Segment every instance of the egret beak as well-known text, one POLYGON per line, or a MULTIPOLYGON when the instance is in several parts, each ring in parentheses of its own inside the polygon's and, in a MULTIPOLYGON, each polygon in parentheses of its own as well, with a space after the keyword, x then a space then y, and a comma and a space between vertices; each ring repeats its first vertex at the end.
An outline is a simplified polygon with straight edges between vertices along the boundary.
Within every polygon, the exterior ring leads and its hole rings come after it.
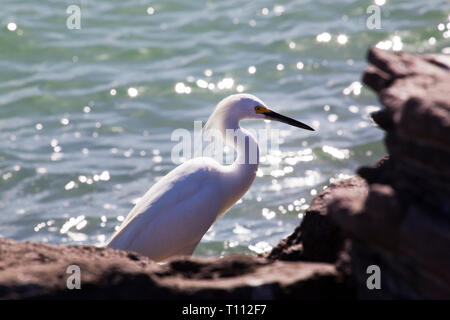
POLYGON ((306 130, 315 131, 313 128, 301 122, 288 117, 282 115, 271 110, 264 112, 264 114, 268 119, 277 121, 291 125, 296 127, 301 128, 306 130))

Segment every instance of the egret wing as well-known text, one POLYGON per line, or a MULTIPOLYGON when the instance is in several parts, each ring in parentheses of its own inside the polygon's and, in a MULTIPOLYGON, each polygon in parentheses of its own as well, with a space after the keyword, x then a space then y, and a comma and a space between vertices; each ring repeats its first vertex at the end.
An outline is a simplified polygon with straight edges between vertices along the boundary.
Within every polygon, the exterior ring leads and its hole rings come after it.
POLYGON ((155 184, 144 196, 130 213, 108 246, 119 249, 134 251, 144 254, 156 260, 161 260, 180 251, 187 247, 196 245, 220 212, 222 205, 220 200, 221 188, 220 179, 222 174, 209 163, 196 162, 192 163, 187 162, 174 170, 155 184))

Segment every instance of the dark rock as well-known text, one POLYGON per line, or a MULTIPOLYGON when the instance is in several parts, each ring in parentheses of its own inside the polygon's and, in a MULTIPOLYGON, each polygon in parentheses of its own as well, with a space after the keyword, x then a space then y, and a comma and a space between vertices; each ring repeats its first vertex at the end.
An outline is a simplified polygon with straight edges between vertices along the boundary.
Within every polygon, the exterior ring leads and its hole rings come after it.
POLYGON ((274 260, 303 261, 307 261, 326 262, 331 263, 335 262, 343 245, 344 237, 340 229, 330 217, 327 212, 328 205, 332 202, 336 194, 340 193, 342 190, 346 190, 357 196, 364 196, 367 192, 367 183, 361 178, 357 176, 348 179, 339 181, 329 186, 315 197, 312 202, 310 207, 306 212, 300 225, 290 236, 283 240, 268 254, 267 258, 274 260))
POLYGON ((316 299, 347 299, 352 297, 352 292, 346 288, 342 278, 333 265, 321 263, 271 261, 255 257, 245 256, 231 256, 220 259, 185 257, 179 257, 171 260, 164 264, 158 264, 138 254, 106 248, 99 248, 88 246, 60 246, 26 242, 22 243, 0 238, 0 299, 181 299, 268 299, 291 298, 316 299), (70 275, 66 272, 69 265, 78 265, 81 271, 81 289, 67 289, 67 280, 70 275))
POLYGON ((391 156, 373 168, 362 168, 357 172, 369 182, 368 193, 364 196, 356 196, 352 190, 341 190, 327 208, 330 217, 350 238, 338 264, 356 289, 360 298, 391 299, 417 299, 421 298, 450 299, 450 200, 448 196, 450 189, 450 78, 448 59, 439 59, 435 56, 422 57, 405 53, 393 53, 372 48, 368 56, 372 65, 366 71, 363 80, 378 93, 384 108, 373 118, 387 133, 385 142, 391 156), (381 290, 368 290, 366 283, 368 276, 367 267, 371 265, 378 265, 381 271, 381 290))

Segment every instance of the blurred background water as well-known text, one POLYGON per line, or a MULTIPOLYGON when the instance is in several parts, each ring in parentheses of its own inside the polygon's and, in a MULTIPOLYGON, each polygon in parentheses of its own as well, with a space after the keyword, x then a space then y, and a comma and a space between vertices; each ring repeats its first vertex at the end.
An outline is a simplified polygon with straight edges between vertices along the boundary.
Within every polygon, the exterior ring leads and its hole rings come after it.
MULTIPOLYGON (((383 134, 371 121, 368 115, 379 108, 377 98, 359 82, 366 64, 365 55, 368 47, 374 45, 391 50, 450 54, 450 6, 448 0, 413 1, 375 0, 381 11, 381 29, 367 29, 367 9, 373 1, 217 1, 77 0, 64 1, 1 0, 0 18, 0 236, 40 242, 100 245, 110 237, 135 203, 155 181, 176 166, 171 160, 171 151, 176 143, 170 140, 174 128, 185 128, 193 132, 195 120, 206 121, 218 101, 231 93, 244 92, 255 94, 277 110, 319 128, 313 133, 272 123, 271 127, 281 129, 280 152, 262 157, 258 176, 248 194, 208 231, 194 254, 202 256, 215 256, 237 252, 254 254, 268 250, 297 226, 313 197, 331 182, 353 175, 357 167, 374 163, 386 153, 382 143, 383 134), (69 30, 66 25, 68 5, 81 7, 81 30, 69 30), (279 164, 279 170, 271 170, 273 164, 279 164)), ((256 129, 265 127, 263 123, 248 122, 245 127, 256 129)))

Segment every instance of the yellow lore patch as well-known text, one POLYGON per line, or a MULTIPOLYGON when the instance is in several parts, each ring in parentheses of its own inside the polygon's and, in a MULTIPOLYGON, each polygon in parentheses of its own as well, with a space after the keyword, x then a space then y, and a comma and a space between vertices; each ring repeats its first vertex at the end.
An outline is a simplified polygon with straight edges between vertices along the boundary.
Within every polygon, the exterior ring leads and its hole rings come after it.
POLYGON ((270 111, 270 109, 265 107, 259 106, 255 106, 255 108, 254 108, 256 113, 261 114, 262 114, 266 113, 270 111))

